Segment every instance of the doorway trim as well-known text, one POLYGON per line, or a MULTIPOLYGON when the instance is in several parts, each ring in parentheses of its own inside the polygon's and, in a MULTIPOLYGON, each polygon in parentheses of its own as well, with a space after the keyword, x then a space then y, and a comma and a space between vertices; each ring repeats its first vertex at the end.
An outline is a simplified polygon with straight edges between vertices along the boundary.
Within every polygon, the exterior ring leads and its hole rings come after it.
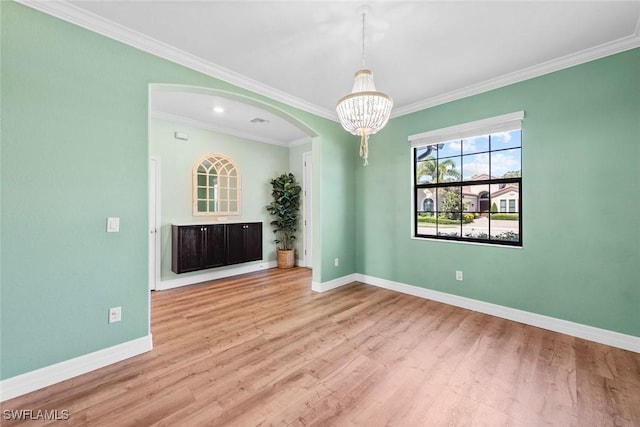
POLYGON ((313 267, 313 255, 312 251, 313 243, 312 221, 313 219, 312 214, 313 210, 312 201, 313 200, 312 193, 313 188, 312 181, 313 173, 312 152, 305 152, 303 155, 303 238, 304 266, 311 268, 313 267))
POLYGON ((160 156, 152 155, 149 160, 149 224, 148 228, 149 232, 149 261, 148 284, 149 290, 156 290, 160 282, 161 252, 161 237, 159 228, 161 223, 161 193, 160 189, 161 183, 161 160, 160 156))

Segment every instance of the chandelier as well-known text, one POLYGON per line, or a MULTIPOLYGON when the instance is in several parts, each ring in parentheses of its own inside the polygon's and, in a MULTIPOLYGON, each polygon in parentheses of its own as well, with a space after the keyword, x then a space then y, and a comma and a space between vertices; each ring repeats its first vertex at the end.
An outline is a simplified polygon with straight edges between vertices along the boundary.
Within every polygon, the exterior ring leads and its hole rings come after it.
POLYGON ((385 126, 389 118, 393 103, 392 99, 386 94, 376 91, 371 70, 366 68, 365 57, 365 19, 368 8, 362 7, 357 10, 362 16, 362 57, 363 69, 356 71, 352 92, 339 100, 337 104, 336 109, 340 122, 344 129, 352 134, 361 136, 360 155, 364 160, 364 166, 368 165, 368 141, 369 135, 375 134, 385 126))

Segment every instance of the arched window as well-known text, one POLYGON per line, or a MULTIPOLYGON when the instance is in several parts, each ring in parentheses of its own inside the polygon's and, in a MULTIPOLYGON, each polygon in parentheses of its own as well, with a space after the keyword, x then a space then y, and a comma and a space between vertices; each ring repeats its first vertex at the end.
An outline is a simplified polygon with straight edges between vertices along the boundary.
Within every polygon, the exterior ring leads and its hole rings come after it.
POLYGON ((425 198, 423 202, 423 206, 422 208, 423 212, 433 212, 434 210, 434 202, 432 198, 425 198))
POLYGON ((195 163, 193 170, 193 215, 240 215, 240 175, 236 164, 228 157, 218 154, 208 154, 195 163))

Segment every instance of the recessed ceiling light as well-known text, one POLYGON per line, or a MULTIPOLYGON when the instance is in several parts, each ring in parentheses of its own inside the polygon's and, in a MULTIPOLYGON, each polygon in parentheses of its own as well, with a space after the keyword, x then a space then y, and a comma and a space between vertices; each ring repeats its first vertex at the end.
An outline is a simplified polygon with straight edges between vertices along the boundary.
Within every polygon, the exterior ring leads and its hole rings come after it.
POLYGON ((213 111, 216 113, 223 113, 225 111, 223 107, 217 106, 213 108, 213 111))

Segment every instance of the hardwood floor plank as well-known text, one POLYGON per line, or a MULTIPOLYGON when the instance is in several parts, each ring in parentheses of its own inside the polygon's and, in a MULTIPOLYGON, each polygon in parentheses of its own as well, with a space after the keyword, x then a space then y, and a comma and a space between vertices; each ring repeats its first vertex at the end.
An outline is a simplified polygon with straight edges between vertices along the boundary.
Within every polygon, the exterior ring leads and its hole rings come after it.
POLYGON ((311 272, 305 268, 274 269, 152 294, 153 351, 3 403, 2 410, 69 410, 69 421, 38 421, 2 419, 2 427, 31 425, 110 426, 401 426, 640 426, 640 355, 502 319, 354 282, 324 294, 310 291, 311 272))

